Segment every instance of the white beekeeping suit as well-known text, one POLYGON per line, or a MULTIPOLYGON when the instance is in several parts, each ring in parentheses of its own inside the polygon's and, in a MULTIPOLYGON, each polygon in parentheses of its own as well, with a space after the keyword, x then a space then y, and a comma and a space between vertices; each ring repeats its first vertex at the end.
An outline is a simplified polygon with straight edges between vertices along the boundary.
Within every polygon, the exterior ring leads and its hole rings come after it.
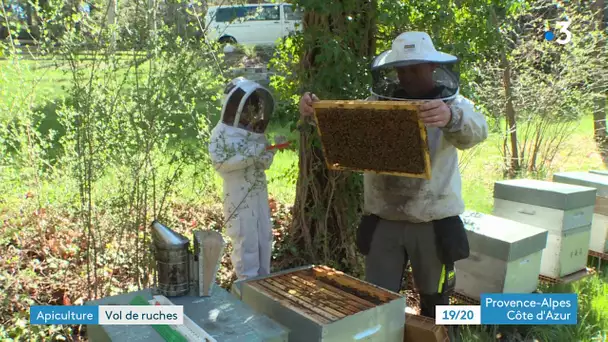
POLYGON ((225 88, 221 120, 212 131, 209 152, 215 168, 223 179, 224 201, 223 205, 227 234, 232 241, 233 248, 231 259, 239 280, 270 273, 271 248, 273 239, 268 200, 267 182, 265 172, 271 165, 275 151, 265 149, 269 144, 264 134, 274 107, 274 100, 269 91, 256 83, 240 77, 230 82, 225 88))

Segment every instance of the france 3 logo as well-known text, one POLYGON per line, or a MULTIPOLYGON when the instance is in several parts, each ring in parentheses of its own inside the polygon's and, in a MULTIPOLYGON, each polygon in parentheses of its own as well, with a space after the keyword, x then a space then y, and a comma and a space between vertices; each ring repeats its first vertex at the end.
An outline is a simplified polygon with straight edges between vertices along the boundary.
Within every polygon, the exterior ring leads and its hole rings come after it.
POLYGON ((570 42, 572 38, 572 33, 568 30, 571 23, 569 20, 564 21, 559 21, 555 22, 554 30, 548 29, 544 32, 544 39, 550 42, 554 41, 560 45, 564 45, 570 42))

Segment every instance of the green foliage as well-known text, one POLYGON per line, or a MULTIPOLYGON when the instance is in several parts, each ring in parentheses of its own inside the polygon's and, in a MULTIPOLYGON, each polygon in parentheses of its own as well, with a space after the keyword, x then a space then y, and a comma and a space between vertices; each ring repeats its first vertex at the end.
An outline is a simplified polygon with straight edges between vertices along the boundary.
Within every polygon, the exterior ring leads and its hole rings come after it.
MULTIPOLYGON (((594 20, 593 13, 587 5, 560 7, 546 1, 530 1, 530 10, 518 13, 505 19, 504 30, 500 39, 505 42, 505 54, 510 70, 510 87, 517 123, 519 163, 522 167, 521 172, 542 178, 551 168, 554 157, 574 130, 582 117, 590 112, 596 99, 605 96, 608 76, 608 53, 603 46, 607 36, 590 25, 594 20), (567 17, 571 20, 572 41, 565 45, 544 41, 545 22, 567 17)), ((511 129, 498 126, 503 122, 507 100, 504 85, 505 65, 498 60, 478 61, 471 70, 475 81, 471 83, 474 95, 485 114, 494 119, 495 130, 503 131, 506 137, 511 129)), ((506 170, 514 152, 505 147, 503 153, 506 170)))
MULTIPOLYGON (((211 117, 216 117, 224 79, 219 48, 198 39, 203 30, 201 2, 190 8, 185 1, 169 1, 167 6, 149 10, 147 0, 120 1, 116 22, 108 22, 107 1, 95 0, 90 17, 78 9, 78 1, 32 1, 33 23, 0 9, 0 18, 10 38, 0 42, 0 84, 0 247, 5 251, 0 272, 0 340, 42 340, 79 333, 72 327, 28 326, 27 306, 35 304, 64 304, 67 297, 77 304, 94 297, 132 290, 150 285, 147 224, 155 216, 186 235, 197 227, 222 230, 224 223, 219 207, 201 207, 209 202, 218 203, 216 176, 208 161, 207 150, 211 117), (36 38, 37 54, 20 45, 18 37, 36 38)), ((501 67, 497 62, 504 45, 515 71, 514 82, 520 131, 529 128, 526 141, 533 142, 540 131, 552 147, 559 134, 548 131, 547 122, 560 122, 568 131, 606 84, 606 61, 597 50, 605 37, 587 27, 590 19, 584 6, 553 9, 547 15, 563 11, 573 18, 573 44, 562 47, 541 42, 539 15, 543 7, 531 1, 443 0, 408 2, 394 0, 356 1, 299 0, 295 3, 311 10, 313 27, 283 41, 271 64, 277 73, 272 80, 282 121, 295 125, 301 92, 311 90, 324 99, 360 99, 368 97, 369 78, 368 69, 372 56, 389 47, 393 37, 407 29, 429 31, 438 49, 460 56, 464 94, 472 97, 495 122, 497 131, 502 131, 504 100, 501 67), (376 25, 375 40, 370 38, 369 29, 376 25), (534 29, 526 31, 524 23, 534 23, 534 29)), ((354 229, 361 209, 361 176, 325 171, 318 156, 312 169, 320 178, 282 154, 284 175, 271 179, 314 190, 308 213, 297 217, 311 219, 317 260, 355 275, 360 275, 360 261, 353 248, 354 229), (300 171, 309 176, 295 182, 300 171)), ((551 341, 589 341, 606 329, 606 283, 595 279, 569 290, 581 293, 580 325, 576 327, 537 327, 523 334, 551 341)), ((299 245, 293 245, 293 230, 286 229, 297 210, 281 205, 272 211, 276 246, 273 263, 280 268, 306 263, 311 259, 299 245)), ((470 193, 478 194, 479 173, 492 174, 484 157, 493 157, 486 151, 473 172, 470 193)), ((494 340, 501 328, 471 329, 471 340, 494 340)), ((220 279, 225 287, 231 280, 229 257, 224 258, 220 279)), ((318 141, 302 138, 305 152, 318 145, 318 141)))
MULTIPOLYGON (((64 72, 69 83, 64 92, 65 99, 53 99, 53 103, 31 96, 38 89, 24 80, 23 92, 7 90, 20 88, 0 76, 0 89, 6 97, 0 103, 1 151, 2 185, 15 184, 32 192, 39 211, 50 203, 72 209, 75 226, 70 229, 81 233, 78 266, 87 271, 80 275, 88 299, 151 285, 147 227, 153 218, 164 219, 174 199, 183 193, 183 185, 195 187, 197 195, 215 192, 214 173, 207 154, 210 129, 209 118, 217 115, 220 97, 226 80, 222 75, 216 47, 202 41, 186 40, 173 24, 166 25, 160 20, 148 25, 159 9, 148 9, 148 0, 129 2, 137 8, 132 19, 139 30, 133 31, 130 23, 122 21, 108 26, 104 16, 66 15, 64 3, 49 2, 37 8, 39 30, 39 54, 24 55, 15 41, 2 42, 2 49, 12 60, 6 64, 13 70, 0 69, 0 75, 24 73, 29 65, 22 58, 47 58, 47 63, 64 72), (118 284, 108 270, 122 269, 130 281, 118 284), (45 191, 44 184, 61 184, 66 190, 45 191), (67 195, 57 201, 48 193, 67 195), (64 28, 61 32, 51 29, 57 25, 64 28)), ((57 327, 40 327, 40 332, 23 328, 15 315, 13 328, 2 331, 2 338, 21 338, 30 334, 55 334, 57 327)), ((27 290, 15 288, 13 293, 22 295, 27 290)), ((48 234, 42 229, 39 234, 41 240, 48 234)), ((3 246, 16 244, 10 238, 3 246)), ((14 34, 19 25, 11 25, 14 34)), ((9 308, 18 312, 24 308, 9 308)))

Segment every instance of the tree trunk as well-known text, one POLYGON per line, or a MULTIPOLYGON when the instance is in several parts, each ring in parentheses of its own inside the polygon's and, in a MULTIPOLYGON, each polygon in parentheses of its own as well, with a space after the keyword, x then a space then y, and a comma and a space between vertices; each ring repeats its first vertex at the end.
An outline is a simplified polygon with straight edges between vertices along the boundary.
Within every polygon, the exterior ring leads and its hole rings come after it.
MULTIPOLYGON (((501 66, 503 70, 503 87, 505 95, 505 107, 506 133, 510 139, 510 152, 507 148, 504 155, 506 159, 504 164, 507 168, 508 177, 513 178, 520 168, 520 164, 518 146, 517 136, 516 115, 512 100, 511 71, 511 67, 507 55, 507 47, 504 38, 500 45, 501 66)), ((500 25, 495 11, 493 7, 490 7, 491 20, 497 30, 498 37, 502 34, 499 29, 500 25)))
MULTIPOLYGON (((361 175, 348 172, 331 171, 327 169, 314 125, 306 124, 301 129, 299 157, 299 172, 291 233, 300 255, 304 263, 323 263, 355 274, 360 271, 354 240, 356 226, 361 209, 361 175)), ((316 11, 304 1, 298 3, 308 10, 304 15, 303 26, 304 44, 299 72, 301 81, 305 88, 323 99, 353 98, 355 92, 343 91, 345 84, 354 81, 352 75, 336 74, 336 70, 344 70, 344 64, 360 65, 356 68, 369 68, 369 60, 375 53, 375 1, 357 0, 332 1, 332 5, 316 11), (331 48, 349 57, 331 59, 326 57, 332 54, 331 48)))
POLYGON ((117 19, 118 7, 117 9, 118 4, 118 0, 109 0, 108 4, 107 21, 107 25, 112 28, 111 29, 112 31, 110 44, 112 50, 116 50, 116 31, 117 19))
POLYGON ((503 73, 503 84, 506 100, 505 109, 507 129, 510 139, 510 160, 508 163, 508 173, 509 177, 514 177, 516 173, 520 168, 519 157, 517 134, 517 129, 515 111, 512 98, 511 77, 511 70, 510 65, 505 55, 503 53, 502 60, 504 70, 503 73))
MULTIPOLYGON (((600 149, 604 164, 608 165, 608 145, 606 128, 606 97, 605 95, 596 99, 594 105, 593 118, 594 116, 594 138, 600 149)), ((605 30, 608 20, 608 11, 604 0, 596 0, 593 7, 598 11, 597 20, 598 29, 602 31, 605 30)), ((606 43, 602 41, 602 46, 606 43)))

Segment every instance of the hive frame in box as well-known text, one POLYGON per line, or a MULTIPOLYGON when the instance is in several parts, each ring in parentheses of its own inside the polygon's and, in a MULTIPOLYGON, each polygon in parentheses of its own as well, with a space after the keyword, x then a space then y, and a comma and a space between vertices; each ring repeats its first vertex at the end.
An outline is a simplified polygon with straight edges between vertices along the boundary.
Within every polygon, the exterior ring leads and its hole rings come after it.
POLYGON ((261 276, 236 281, 232 287, 232 293, 255 310, 269 317, 290 330, 289 341, 343 341, 348 340, 393 341, 398 335, 400 342, 403 338, 403 330, 405 323, 406 298, 402 295, 382 288, 323 265, 308 265, 261 276), (306 294, 306 288, 314 289, 313 293, 306 294), (350 293, 346 288, 360 292, 359 294, 350 293))
MULTIPOLYGON (((366 101, 358 100, 354 101, 334 100, 315 101, 312 106, 315 110, 314 114, 316 122, 319 123, 316 109, 320 108, 324 109, 331 108, 358 109, 386 110, 403 109, 418 112, 421 102, 383 101, 366 101)), ((419 136, 422 142, 422 149, 424 164, 424 172, 420 174, 400 172, 396 172, 378 171, 366 169, 358 169, 330 164, 326 158, 324 158, 328 169, 332 170, 345 171, 374 172, 374 173, 427 179, 431 179, 431 166, 426 127, 420 120, 417 120, 419 129, 419 136)), ((325 157, 327 154, 322 133, 317 123, 317 131, 321 139, 322 150, 325 157)))

